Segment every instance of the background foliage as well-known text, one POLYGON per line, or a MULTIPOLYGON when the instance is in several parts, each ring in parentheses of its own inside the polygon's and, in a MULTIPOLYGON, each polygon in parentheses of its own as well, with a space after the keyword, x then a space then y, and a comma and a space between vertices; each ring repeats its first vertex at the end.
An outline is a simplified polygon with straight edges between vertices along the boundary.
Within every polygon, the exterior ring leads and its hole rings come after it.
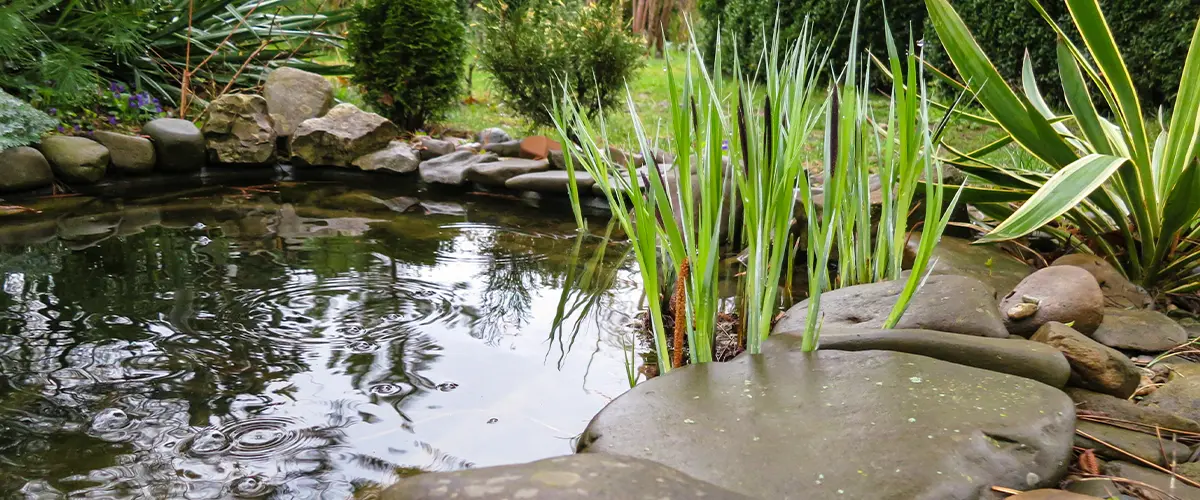
POLYGON ((288 65, 325 73, 344 73, 345 67, 316 65, 309 60, 317 54, 340 46, 340 37, 323 30, 346 20, 349 11, 327 8, 305 11, 302 0, 15 0, 0 2, 0 87, 30 101, 39 95, 42 107, 88 106, 95 103, 110 80, 126 83, 134 93, 147 92, 173 106, 179 101, 185 68, 192 72, 190 91, 202 106, 206 97, 229 90, 257 86, 270 67, 288 65), (189 8, 192 12, 189 39, 189 8))
POLYGON ((482 35, 477 49, 481 66, 491 73, 506 104, 538 125, 552 124, 549 107, 556 101, 555 95, 562 87, 558 80, 565 79, 572 95, 593 116, 600 105, 611 109, 623 94, 624 84, 642 64, 643 47, 638 38, 630 34, 619 10, 613 6, 600 3, 588 5, 568 5, 552 0, 530 0, 508 3, 501 0, 485 0, 481 5, 480 28, 482 35))
POLYGON ((26 103, 0 90, 0 150, 36 143, 40 138, 41 134, 52 129, 57 125, 57 121, 26 103))
POLYGON ((454 105, 463 88, 467 43, 463 12, 457 0, 369 0, 355 10, 356 14, 348 35, 355 82, 365 88, 368 100, 384 115, 403 128, 413 130, 423 127, 427 121, 440 116, 454 105))
MULTIPOLYGON (((1200 17, 1200 0, 1106 0, 1103 4, 1104 13, 1131 73, 1137 75, 1140 97, 1147 112, 1155 113, 1157 107, 1173 102, 1187 54, 1194 20, 1200 17)), ((985 47, 1000 73, 1012 83, 1019 83, 1024 52, 1029 50, 1039 87, 1051 104, 1064 105, 1058 71, 1054 33, 1026 0, 956 0, 953 4, 981 46, 985 47)), ((931 25, 926 21, 926 58, 944 72, 953 68, 937 40, 931 25)), ((1042 2, 1047 11, 1070 36, 1079 41, 1072 22, 1063 1, 1042 2)))
MULTIPOLYGON (((771 33, 776 16, 777 4, 782 41, 789 43, 799 37, 807 14, 811 22, 812 38, 828 47, 832 54, 845 54, 850 50, 854 3, 850 0, 777 0, 724 0, 701 0, 698 7, 706 22, 699 38, 705 57, 711 59, 717 40, 718 22, 721 30, 723 64, 726 70, 731 68, 735 43, 743 71, 753 74, 764 47, 764 33, 771 33)), ((910 34, 914 41, 922 38, 924 30, 925 8, 922 0, 892 0, 886 2, 887 17, 898 45, 907 46, 910 34)), ((884 24, 884 0, 862 0, 862 17, 858 35, 860 47, 871 51, 882 59, 886 59, 886 30, 884 24)), ((877 74, 872 81, 888 88, 886 79, 877 74)))

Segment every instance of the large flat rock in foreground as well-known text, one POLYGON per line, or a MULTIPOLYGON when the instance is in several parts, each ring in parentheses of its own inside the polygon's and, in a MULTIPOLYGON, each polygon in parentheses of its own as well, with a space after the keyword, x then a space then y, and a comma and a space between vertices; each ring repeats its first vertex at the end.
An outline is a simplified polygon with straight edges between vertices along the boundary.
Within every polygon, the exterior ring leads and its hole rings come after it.
POLYGON ((1065 473, 1073 439, 1075 415, 1071 400, 1062 392, 1033 380, 905 353, 879 351, 811 353, 774 352, 753 356, 744 355, 730 362, 689 366, 640 384, 608 405, 593 419, 581 438, 579 451, 622 454, 656 461, 702 480, 753 497, 779 499, 992 499, 992 484, 1023 490, 1053 485, 1065 473))
POLYGON ((530 463, 450 472, 424 474, 405 479, 383 491, 379 498, 383 500, 436 499, 441 498, 535 499, 552 500, 575 499, 606 500, 643 500, 677 499, 750 500, 745 496, 722 489, 656 463, 631 457, 600 454, 586 454, 546 459, 530 463))

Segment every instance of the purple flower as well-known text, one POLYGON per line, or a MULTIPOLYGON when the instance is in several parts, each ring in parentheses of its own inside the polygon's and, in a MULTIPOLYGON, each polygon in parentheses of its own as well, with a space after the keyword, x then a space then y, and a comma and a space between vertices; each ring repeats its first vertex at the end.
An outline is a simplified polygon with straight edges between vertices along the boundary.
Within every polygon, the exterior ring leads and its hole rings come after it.
POLYGON ((726 140, 722 142, 722 150, 724 151, 728 151, 729 147, 729 142, 730 141, 726 140))
POLYGON ((47 114, 51 116, 55 116, 57 113, 57 109, 53 107, 52 107, 47 110, 47 114))
POLYGON ((108 123, 113 126, 117 125, 118 120, 116 116, 114 116, 110 115, 108 119, 108 123))
POLYGON ((63 125, 59 125, 56 130, 60 133, 65 133, 66 130, 65 129, 63 125))
POLYGON ((162 113, 162 107, 157 102, 155 103, 154 112, 157 113, 162 113))
POLYGON ((114 81, 110 82, 110 86, 109 87, 110 92, 117 93, 121 92, 120 87, 121 89, 120 84, 114 81))

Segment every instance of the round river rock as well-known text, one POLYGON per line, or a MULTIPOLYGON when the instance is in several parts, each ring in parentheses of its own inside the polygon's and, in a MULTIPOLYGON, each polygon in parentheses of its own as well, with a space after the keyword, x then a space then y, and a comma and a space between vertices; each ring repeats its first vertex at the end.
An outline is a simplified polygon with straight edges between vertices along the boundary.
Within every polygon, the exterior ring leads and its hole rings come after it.
POLYGON ((1065 265, 1045 268, 1037 271, 1022 280, 999 304, 1005 325, 1010 333, 1027 337, 1037 331, 1039 327, 1050 322, 1069 324, 1078 332, 1089 335, 1096 331, 1103 319, 1104 297, 1098 283, 1090 273, 1080 267, 1065 265), (1024 314, 1015 314, 1023 307, 1033 307, 1032 313, 1026 310, 1024 314))
POLYGON ((849 352, 821 351, 814 353, 770 352, 760 355, 743 355, 730 362, 693 365, 650 379, 614 400, 592 420, 580 440, 579 451, 622 454, 653 460, 713 484, 754 497, 778 499, 991 499, 993 485, 1023 490, 1053 485, 1065 473, 1072 446, 1075 413, 1071 400, 1059 390, 1032 380, 905 353, 878 351, 849 352))

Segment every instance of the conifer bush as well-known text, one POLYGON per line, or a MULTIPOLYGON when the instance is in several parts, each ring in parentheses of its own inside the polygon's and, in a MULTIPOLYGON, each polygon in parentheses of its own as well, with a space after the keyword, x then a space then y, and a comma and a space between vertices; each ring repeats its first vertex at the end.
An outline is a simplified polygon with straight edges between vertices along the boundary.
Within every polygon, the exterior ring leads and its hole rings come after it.
POLYGON ((439 117, 455 104, 463 89, 467 48, 466 30, 459 4, 456 0, 369 0, 357 8, 348 37, 355 81, 365 89, 367 99, 383 114, 402 128, 409 130, 421 129, 428 121, 439 117))
POLYGON ((610 109, 622 99, 625 81, 641 66, 644 49, 640 40, 630 32, 617 6, 599 3, 584 5, 568 5, 550 0, 532 0, 516 2, 485 0, 481 5, 482 34, 477 50, 481 66, 491 73, 506 104, 536 124, 552 125, 550 106, 556 101, 556 93, 566 90, 592 116, 601 108, 610 109))

